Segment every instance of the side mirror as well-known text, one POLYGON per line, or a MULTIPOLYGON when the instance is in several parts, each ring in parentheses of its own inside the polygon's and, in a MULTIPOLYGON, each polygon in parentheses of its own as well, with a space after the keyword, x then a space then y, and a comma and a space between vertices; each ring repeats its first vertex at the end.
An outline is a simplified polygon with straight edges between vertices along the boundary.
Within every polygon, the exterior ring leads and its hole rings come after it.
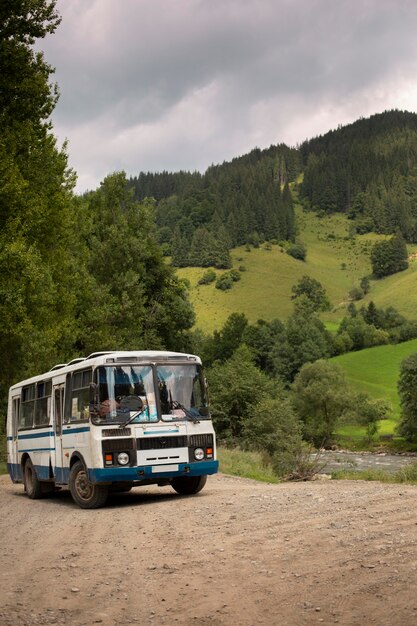
POLYGON ((96 383, 92 382, 90 382, 89 386, 90 394, 89 398, 91 404, 95 404, 96 402, 97 389, 98 387, 96 383))

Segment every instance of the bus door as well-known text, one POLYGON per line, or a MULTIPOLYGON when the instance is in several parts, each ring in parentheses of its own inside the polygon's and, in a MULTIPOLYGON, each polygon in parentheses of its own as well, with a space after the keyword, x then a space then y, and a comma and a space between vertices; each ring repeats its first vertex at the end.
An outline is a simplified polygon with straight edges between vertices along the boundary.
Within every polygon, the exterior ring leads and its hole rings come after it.
POLYGON ((11 433, 11 442, 9 439, 9 458, 11 466, 11 476, 12 480, 20 479, 22 478, 21 473, 18 455, 18 426, 20 410, 20 392, 18 396, 12 398, 11 433))
POLYGON ((62 439, 63 405, 64 407, 64 395, 65 385, 61 384, 54 387, 54 424, 55 446, 55 459, 54 470, 55 482, 60 483, 64 482, 63 462, 62 439))

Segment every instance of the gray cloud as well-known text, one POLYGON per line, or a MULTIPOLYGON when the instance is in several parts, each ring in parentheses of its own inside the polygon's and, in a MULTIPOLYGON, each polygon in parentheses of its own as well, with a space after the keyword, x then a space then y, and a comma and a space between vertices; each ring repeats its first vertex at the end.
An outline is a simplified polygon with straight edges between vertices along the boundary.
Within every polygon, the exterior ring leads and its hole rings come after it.
POLYGON ((55 66, 61 97, 53 117, 55 131, 60 139, 69 138, 70 161, 79 175, 79 190, 95 187, 107 173, 119 169, 135 174, 142 170, 204 169, 211 163, 230 158, 253 148, 283 141, 293 145, 308 137, 354 119, 393 107, 414 109, 417 95, 416 67, 417 63, 417 4, 409 0, 185 0, 58 0, 58 9, 64 18, 56 33, 40 43, 48 61, 55 66))

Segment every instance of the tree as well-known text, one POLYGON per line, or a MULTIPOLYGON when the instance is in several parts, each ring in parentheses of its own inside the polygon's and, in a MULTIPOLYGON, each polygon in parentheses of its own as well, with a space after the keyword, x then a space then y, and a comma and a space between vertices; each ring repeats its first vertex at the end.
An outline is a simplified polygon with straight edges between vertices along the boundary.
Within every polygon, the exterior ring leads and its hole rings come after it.
POLYGON ((301 424, 294 412, 289 399, 282 395, 278 398, 264 398, 254 408, 253 414, 246 420, 243 430, 243 443, 244 447, 258 451, 265 455, 272 464, 275 472, 280 476, 284 476, 294 471, 303 448, 301 424))
POLYGON ((215 427, 219 439, 237 443, 242 436, 245 423, 252 418, 255 406, 263 399, 274 396, 276 392, 276 385, 255 366, 252 355, 248 347, 242 345, 234 352, 233 356, 223 364, 216 362, 207 372, 210 392, 211 410, 215 427))
POLYGON ((311 308, 311 310, 315 312, 329 310, 330 308, 330 304, 325 290, 319 281, 306 275, 304 275, 292 288, 292 300, 297 300, 303 297, 307 300, 311 308))
POLYGON ((401 233, 398 233, 387 240, 374 244, 371 254, 371 261, 373 273, 378 279, 407 269, 408 265, 408 255, 406 245, 401 233))
POLYGON ((331 356, 333 348, 332 338, 319 318, 309 311, 297 312, 288 319, 284 333, 277 339, 271 350, 271 358, 275 374, 288 383, 292 382, 304 363, 312 363, 317 360, 331 356))
POLYGON ((415 353, 403 360, 400 366, 400 374, 398 382, 398 391, 400 399, 401 409, 401 416, 398 428, 399 434, 409 441, 415 441, 417 438, 417 353, 415 353))
POLYGON ((38 0, 12 0, 1 5, 0 12, 0 105, 1 140, 0 145, 0 265, 3 269, 0 275, 1 306, 0 352, 8 357, 8 365, 3 371, 0 393, 3 398, 9 384, 23 373, 27 376, 49 366, 70 352, 74 325, 74 305, 73 281, 75 265, 72 251, 75 246, 76 232, 72 199, 74 176, 68 168, 66 150, 57 148, 49 120, 58 96, 57 88, 48 82, 53 70, 45 61, 42 53, 33 51, 34 41, 54 32, 61 20, 55 10, 56 1, 38 0))
POLYGON ((140 204, 134 200, 132 191, 127 188, 124 171, 106 177, 97 191, 90 193, 86 199, 85 211, 92 221, 91 227, 86 233, 85 252, 89 277, 88 290, 78 302, 79 332, 78 345, 81 352, 97 349, 98 344, 103 349, 162 348, 179 349, 184 341, 184 332, 191 328, 195 318, 189 301, 185 284, 178 280, 173 271, 164 261, 157 239, 154 215, 154 203, 150 199, 140 204))
POLYGON ((293 394, 293 405, 297 414, 303 423, 303 433, 305 438, 318 446, 325 445, 330 442, 335 429, 343 416, 350 402, 348 385, 345 374, 341 367, 337 365, 324 360, 319 360, 314 363, 309 363, 303 366, 296 377, 292 388, 293 394))

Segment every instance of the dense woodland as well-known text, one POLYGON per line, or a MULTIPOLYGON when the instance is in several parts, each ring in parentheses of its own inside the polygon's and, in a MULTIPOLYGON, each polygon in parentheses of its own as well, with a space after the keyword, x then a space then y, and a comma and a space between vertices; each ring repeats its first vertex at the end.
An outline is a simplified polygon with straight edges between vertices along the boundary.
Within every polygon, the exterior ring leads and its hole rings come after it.
POLYGON ((123 172, 109 173, 97 189, 79 196, 74 193, 75 173, 68 167, 67 146, 58 147, 49 118, 58 98, 58 87, 51 82, 53 71, 41 52, 34 52, 33 43, 56 30, 60 21, 53 0, 12 0, 0 8, 0 66, 9 70, 0 74, 0 350, 3 360, 0 395, 3 414, 8 385, 57 364, 97 350, 162 348, 200 352, 209 367, 214 418, 221 438, 268 450, 282 473, 287 444, 297 451, 303 438, 316 443, 330 440, 337 420, 348 410, 369 427, 389 409, 350 392, 341 372, 325 360, 341 352, 416 337, 417 326, 398 315, 395 309, 350 309, 335 336, 328 334, 319 317, 328 304, 324 288, 305 277, 293 288, 294 314, 287 320, 261 321, 251 327, 239 311, 230 318, 223 329, 210 336, 193 328, 195 318, 185 285, 176 275, 174 266, 231 267, 230 249, 240 244, 257 245, 260 241, 293 242, 302 262, 305 251, 297 238, 292 189, 298 188, 306 208, 326 212, 344 211, 358 232, 371 230, 392 235, 381 247, 375 247, 372 260, 376 277, 404 269, 407 256, 405 241, 417 241, 417 115, 391 110, 290 148, 282 144, 263 150, 257 149, 230 162, 209 167, 206 172, 142 173, 128 179, 123 172))

